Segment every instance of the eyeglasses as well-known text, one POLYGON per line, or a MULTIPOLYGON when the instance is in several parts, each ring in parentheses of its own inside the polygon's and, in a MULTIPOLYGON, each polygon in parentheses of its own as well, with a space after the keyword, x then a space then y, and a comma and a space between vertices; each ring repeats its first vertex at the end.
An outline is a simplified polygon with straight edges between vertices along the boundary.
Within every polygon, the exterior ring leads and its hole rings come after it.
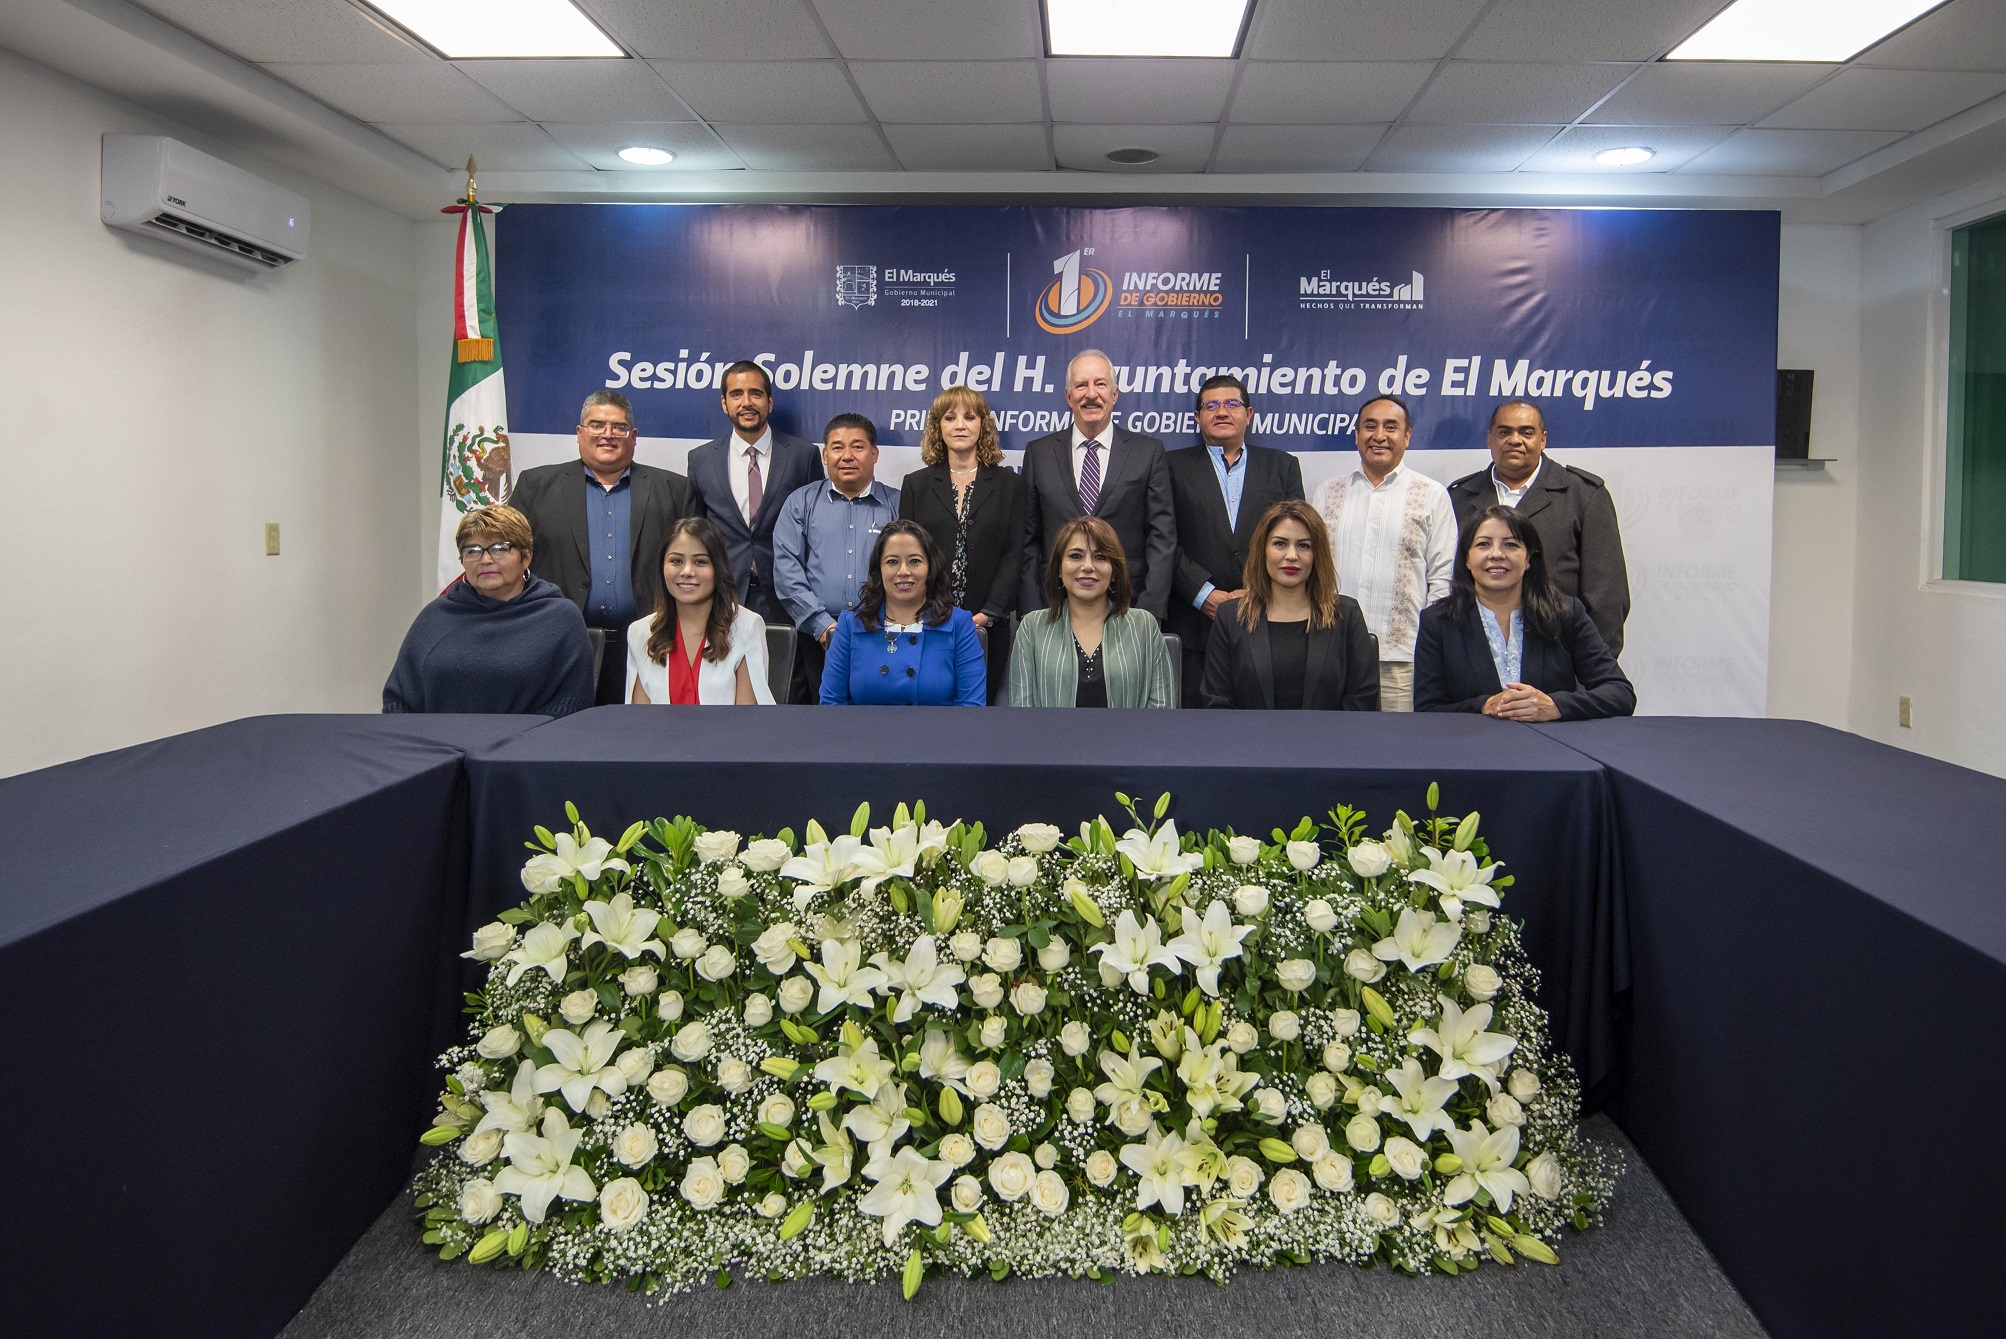
POLYGON ((1221 410, 1236 411, 1247 407, 1245 402, 1236 398, 1223 400, 1209 400, 1202 402, 1201 409, 1207 412, 1212 412, 1221 410))
POLYGON ((596 420, 592 420, 580 425, 587 431, 594 434, 607 434, 620 437, 632 435, 634 431, 632 424, 607 422, 596 420))
POLYGON ((484 553, 490 553, 499 558, 505 557, 516 551, 517 546, 511 542, 501 541, 484 546, 478 545, 467 545, 460 548, 459 553, 464 564, 478 561, 484 553))

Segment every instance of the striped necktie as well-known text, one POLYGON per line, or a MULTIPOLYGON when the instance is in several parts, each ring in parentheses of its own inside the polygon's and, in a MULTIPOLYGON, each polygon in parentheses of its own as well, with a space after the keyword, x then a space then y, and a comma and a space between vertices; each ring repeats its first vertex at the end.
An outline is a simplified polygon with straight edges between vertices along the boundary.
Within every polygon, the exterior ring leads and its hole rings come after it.
POLYGON ((1084 455, 1079 474, 1079 494, 1084 513, 1092 515, 1097 504, 1101 486, 1101 466, 1098 455, 1100 446, 1097 440, 1089 438, 1084 445, 1084 455))

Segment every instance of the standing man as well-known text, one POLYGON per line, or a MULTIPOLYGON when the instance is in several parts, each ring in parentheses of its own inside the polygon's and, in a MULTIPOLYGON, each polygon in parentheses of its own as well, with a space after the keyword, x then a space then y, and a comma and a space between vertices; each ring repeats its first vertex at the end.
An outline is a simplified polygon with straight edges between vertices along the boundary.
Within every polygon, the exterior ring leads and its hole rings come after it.
POLYGON ((1411 437, 1411 418, 1404 400, 1382 395, 1360 406, 1355 429, 1359 467, 1326 480, 1316 502, 1331 531, 1340 590, 1358 601, 1380 648, 1381 711, 1412 711, 1414 648, 1421 609, 1450 592, 1457 542, 1455 514, 1444 485, 1403 465, 1411 437))
POLYGON ((823 473, 815 448, 802 439, 772 431, 769 421, 773 406, 770 376, 758 363, 742 359, 726 368, 721 385, 721 405, 731 424, 731 432, 691 450, 688 460, 690 480, 699 510, 717 526, 724 538, 740 602, 773 624, 788 621, 774 593, 772 535, 782 501, 792 492, 823 473))
POLYGON ((1023 614, 1044 607, 1045 566, 1051 542, 1065 522, 1082 515, 1096 516, 1110 524, 1121 543, 1135 592, 1134 606, 1149 610, 1161 624, 1166 618, 1176 561, 1176 534, 1169 472, 1161 440, 1115 427, 1111 419, 1118 392, 1110 359, 1097 349, 1078 353, 1066 367, 1066 399, 1074 418, 1071 429, 1036 439, 1026 445, 1022 464, 1027 520, 1019 609, 1023 614))
POLYGON ((1501 504, 1517 508, 1539 536, 1547 570, 1559 592, 1578 597, 1613 655, 1620 655, 1630 600, 1626 565, 1613 501, 1603 478, 1544 456, 1547 434, 1542 410, 1526 400, 1500 402, 1491 415, 1487 436, 1493 467, 1457 480, 1448 487, 1460 527, 1469 525, 1486 506, 1501 504))
POLYGON ((1245 438, 1252 411, 1251 395, 1236 375, 1220 374, 1207 378, 1197 392, 1197 419, 1203 441, 1201 450, 1181 449, 1167 452, 1178 546, 1169 623, 1183 644, 1183 706, 1197 708, 1207 646, 1219 606, 1240 594, 1251 535, 1261 516, 1275 502, 1305 498, 1299 461, 1289 452, 1247 444, 1245 438))
POLYGON ((671 471, 634 463, 637 434, 629 399, 618 391, 600 390, 586 396, 576 432, 580 463, 533 467, 520 476, 509 502, 529 519, 535 543, 532 572, 553 583, 582 609, 587 626, 606 632, 594 692, 596 704, 619 703, 624 695, 627 624, 652 615, 663 587, 657 555, 668 527, 696 509, 689 480, 671 471))
POLYGON ((797 633, 791 701, 808 704, 818 703, 826 648, 841 611, 856 607, 880 530, 898 515, 899 491, 877 482, 874 473, 879 454, 875 424, 861 414, 847 413, 834 417, 825 430, 822 463, 827 476, 804 485, 787 495, 772 531, 774 589, 797 633))

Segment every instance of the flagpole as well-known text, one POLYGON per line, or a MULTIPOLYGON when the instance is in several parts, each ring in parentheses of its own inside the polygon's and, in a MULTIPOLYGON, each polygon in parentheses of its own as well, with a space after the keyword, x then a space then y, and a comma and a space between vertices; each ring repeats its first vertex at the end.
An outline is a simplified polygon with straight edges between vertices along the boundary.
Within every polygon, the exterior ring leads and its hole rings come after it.
POLYGON ((470 510, 506 503, 512 490, 513 475, 507 428, 506 393, 496 327, 492 269, 481 216, 495 211, 479 204, 475 159, 468 157, 465 197, 441 212, 460 215, 455 257, 454 302, 454 354, 449 368, 448 403, 442 447, 437 578, 443 588, 462 575, 453 537, 463 516, 470 510))

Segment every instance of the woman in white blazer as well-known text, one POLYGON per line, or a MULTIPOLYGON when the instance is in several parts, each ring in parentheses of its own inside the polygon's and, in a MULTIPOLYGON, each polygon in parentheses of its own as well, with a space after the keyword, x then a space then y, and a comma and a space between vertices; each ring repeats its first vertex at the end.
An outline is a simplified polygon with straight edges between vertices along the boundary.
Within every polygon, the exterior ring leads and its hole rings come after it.
POLYGON ((628 627, 627 701, 636 704, 697 705, 771 705, 775 702, 769 686, 765 623, 759 615, 740 605, 729 572, 727 553, 720 531, 705 517, 686 517, 672 524, 665 537, 658 560, 664 587, 652 619, 636 620, 628 627))

